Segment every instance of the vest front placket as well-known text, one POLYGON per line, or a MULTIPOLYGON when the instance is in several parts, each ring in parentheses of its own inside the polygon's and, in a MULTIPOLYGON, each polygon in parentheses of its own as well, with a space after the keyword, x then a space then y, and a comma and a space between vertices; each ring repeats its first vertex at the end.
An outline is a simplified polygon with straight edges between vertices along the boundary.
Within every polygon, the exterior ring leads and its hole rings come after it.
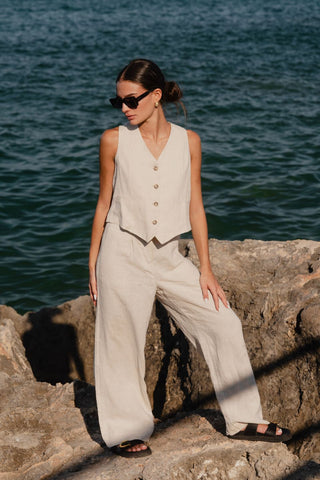
POLYGON ((154 213, 152 223, 155 227, 158 223, 158 211, 157 207, 159 206, 159 199, 157 195, 159 187, 159 177, 158 173, 159 167, 157 163, 158 162, 154 162, 153 168, 154 174, 154 183, 153 187, 155 191, 155 193, 153 201, 153 209, 154 213))

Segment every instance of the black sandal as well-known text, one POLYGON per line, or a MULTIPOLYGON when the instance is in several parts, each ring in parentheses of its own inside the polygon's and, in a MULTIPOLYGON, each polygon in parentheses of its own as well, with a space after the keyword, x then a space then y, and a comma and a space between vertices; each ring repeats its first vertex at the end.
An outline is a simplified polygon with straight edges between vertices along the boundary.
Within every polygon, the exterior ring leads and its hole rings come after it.
POLYGON ((151 455, 151 450, 147 445, 147 449, 139 451, 128 451, 125 449, 135 446, 135 445, 142 444, 146 445, 147 444, 143 441, 139 439, 133 439, 135 440, 131 440, 125 441, 121 443, 110 448, 111 451, 115 454, 124 457, 128 458, 130 457, 137 458, 151 455))
POLYGON ((228 435, 229 438, 239 440, 255 441, 276 442, 284 442, 290 440, 292 437, 290 430, 285 428, 279 427, 282 431, 282 435, 277 435, 276 430, 278 426, 276 423, 269 423, 267 429, 264 434, 257 431, 258 424, 254 423, 249 423, 245 429, 245 430, 239 432, 234 435, 228 435))

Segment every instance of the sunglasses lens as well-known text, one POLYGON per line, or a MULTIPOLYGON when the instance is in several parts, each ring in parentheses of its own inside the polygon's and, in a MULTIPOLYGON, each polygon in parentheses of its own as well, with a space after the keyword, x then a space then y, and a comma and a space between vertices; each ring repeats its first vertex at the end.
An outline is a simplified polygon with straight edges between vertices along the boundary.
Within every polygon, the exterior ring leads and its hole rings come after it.
POLYGON ((139 101, 145 97, 151 92, 147 91, 138 97, 127 97, 122 99, 122 98, 118 96, 114 98, 109 99, 109 100, 111 104, 114 108, 121 109, 123 102, 128 108, 132 109, 136 109, 139 105, 139 101))
POLYGON ((123 101, 128 107, 128 108, 132 109, 136 109, 138 106, 138 102, 136 98, 134 97, 127 97, 129 98, 124 98, 123 101))
POLYGON ((116 98, 112 98, 109 100, 112 106, 115 108, 121 109, 122 107, 122 99, 119 97, 114 97, 116 98))

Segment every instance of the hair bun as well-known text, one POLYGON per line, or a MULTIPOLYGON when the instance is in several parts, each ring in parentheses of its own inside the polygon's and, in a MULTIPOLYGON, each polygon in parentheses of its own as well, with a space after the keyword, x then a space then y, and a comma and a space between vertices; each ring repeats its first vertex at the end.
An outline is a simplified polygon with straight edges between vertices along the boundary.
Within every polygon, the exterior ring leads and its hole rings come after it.
POLYGON ((166 81, 165 84, 163 94, 163 101, 169 103, 173 102, 177 102, 181 99, 183 95, 182 91, 177 83, 173 81, 166 81))

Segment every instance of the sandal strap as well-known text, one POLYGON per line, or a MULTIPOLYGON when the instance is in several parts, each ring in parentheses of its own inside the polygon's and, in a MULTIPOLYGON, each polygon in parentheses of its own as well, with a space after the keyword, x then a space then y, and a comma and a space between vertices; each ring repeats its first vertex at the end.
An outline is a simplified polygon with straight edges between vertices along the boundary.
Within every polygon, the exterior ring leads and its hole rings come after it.
POLYGON ((245 429, 242 433, 243 433, 250 436, 254 435, 258 432, 257 431, 258 424, 254 423, 248 423, 246 428, 245 429))
POLYGON ((277 424, 272 422, 271 421, 268 425, 268 427, 265 433, 265 435, 271 436, 275 436, 276 434, 277 424))

